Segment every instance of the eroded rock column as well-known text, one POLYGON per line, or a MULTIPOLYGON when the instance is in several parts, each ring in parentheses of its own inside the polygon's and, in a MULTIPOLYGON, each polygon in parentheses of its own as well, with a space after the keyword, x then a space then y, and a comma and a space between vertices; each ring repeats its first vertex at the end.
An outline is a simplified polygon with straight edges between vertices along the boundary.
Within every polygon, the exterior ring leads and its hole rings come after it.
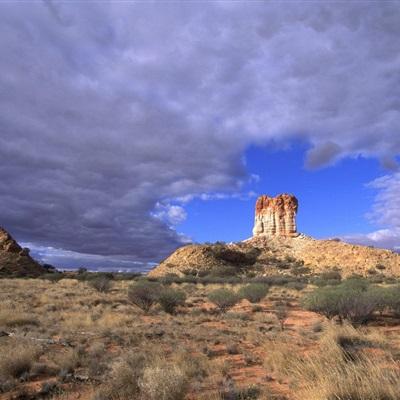
POLYGON ((298 208, 298 201, 295 196, 287 194, 282 194, 275 197, 270 197, 266 195, 263 195, 258 198, 256 202, 255 217, 255 222, 253 230, 253 236, 260 235, 277 236, 290 237, 297 236, 296 216, 298 208))

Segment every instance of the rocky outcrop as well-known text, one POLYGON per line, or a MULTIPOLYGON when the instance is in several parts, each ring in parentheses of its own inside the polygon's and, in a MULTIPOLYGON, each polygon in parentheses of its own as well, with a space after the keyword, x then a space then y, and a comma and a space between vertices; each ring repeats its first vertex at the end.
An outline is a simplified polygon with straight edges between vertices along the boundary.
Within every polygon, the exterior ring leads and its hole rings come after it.
POLYGON ((206 275, 217 267, 233 267, 232 272, 237 275, 266 276, 284 274, 289 274, 298 265, 308 268, 310 274, 319 273, 336 267, 344 277, 354 274, 369 276, 373 274, 400 277, 400 255, 390 250, 350 244, 335 240, 317 240, 299 233, 296 237, 258 235, 241 242, 222 245, 191 245, 182 247, 177 250, 150 272, 150 276, 158 277, 173 274, 183 276, 188 274, 202 276, 206 275))
POLYGON ((29 256, 29 249, 23 248, 17 243, 7 231, 0 227, 0 277, 29 276, 33 277, 38 276, 46 272, 47 270, 29 256))
POLYGON ((201 276, 215 273, 216 268, 225 273, 254 276, 264 276, 290 273, 300 266, 306 267, 310 274, 317 273, 334 268, 339 269, 344 277, 353 274, 360 274, 366 276, 373 274, 400 277, 400 255, 390 250, 350 244, 337 240, 317 240, 303 234, 297 233, 296 224, 296 215, 298 208, 298 201, 294 195, 283 194, 274 198, 264 195, 258 198, 256 203, 255 224, 253 231, 253 237, 242 242, 226 244, 202 245, 191 245, 183 247, 177 250, 150 272, 150 276, 164 276, 170 274, 182 276, 187 274, 201 276))
POLYGON ((292 237, 297 236, 296 216, 298 208, 298 201, 295 196, 287 194, 282 194, 275 197, 270 197, 266 195, 261 196, 256 200, 255 221, 253 231, 253 236, 261 235, 272 236, 292 237))
POLYGON ((229 244, 219 243, 213 244, 193 244, 184 246, 178 249, 162 262, 154 269, 149 272, 149 276, 155 276, 153 277, 164 276, 170 274, 175 274, 179 276, 188 275, 204 276, 211 272, 215 267, 224 267, 231 268, 233 274, 242 272, 250 269, 256 262, 259 255, 259 251, 256 247, 248 246, 243 243, 233 243, 229 244))

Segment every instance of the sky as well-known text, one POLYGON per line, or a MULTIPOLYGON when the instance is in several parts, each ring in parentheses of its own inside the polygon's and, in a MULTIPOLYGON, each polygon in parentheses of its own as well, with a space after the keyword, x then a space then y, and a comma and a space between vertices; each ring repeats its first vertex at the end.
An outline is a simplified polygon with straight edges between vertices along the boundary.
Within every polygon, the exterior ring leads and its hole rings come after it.
POLYGON ((1 1, 0 7, 0 223, 40 261, 63 267, 147 270, 184 243, 222 240, 229 242, 250 237, 256 197, 260 194, 294 193, 299 199, 298 229, 317 238, 339 237, 352 242, 396 249, 400 248, 400 57, 400 1, 309 2, 277 2, 271 1, 159 2, 77 2, 49 1, 1 1))

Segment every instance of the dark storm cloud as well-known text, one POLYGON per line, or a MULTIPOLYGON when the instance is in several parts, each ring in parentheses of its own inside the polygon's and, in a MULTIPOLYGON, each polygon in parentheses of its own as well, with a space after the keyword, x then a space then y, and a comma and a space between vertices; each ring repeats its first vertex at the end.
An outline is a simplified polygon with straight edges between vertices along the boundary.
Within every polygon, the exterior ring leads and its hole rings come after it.
POLYGON ((162 202, 169 199, 227 190, 238 190, 246 174, 240 156, 249 143, 283 142, 299 137, 310 142, 309 165, 316 168, 345 156, 358 154, 380 158, 386 163, 400 153, 399 113, 400 65, 400 8, 398 2, 372 3, 292 3, 289 8, 279 3, 201 2, 166 3, 158 2, 87 2, 73 3, 47 1, 43 3, 1 2, 0 10, 0 222, 21 240, 42 246, 145 263, 159 259, 184 240, 157 213, 156 204, 164 204, 171 222, 181 220, 185 211, 162 202))

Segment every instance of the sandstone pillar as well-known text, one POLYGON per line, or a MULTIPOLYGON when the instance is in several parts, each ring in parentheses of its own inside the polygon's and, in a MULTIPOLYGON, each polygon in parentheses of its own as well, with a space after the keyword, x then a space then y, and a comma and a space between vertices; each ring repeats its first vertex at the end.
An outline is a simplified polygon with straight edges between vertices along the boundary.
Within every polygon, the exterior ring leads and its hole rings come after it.
POLYGON ((273 198, 266 195, 261 196, 256 200, 255 221, 253 232, 254 236, 260 235, 273 236, 292 237, 297 236, 296 217, 298 206, 298 201, 295 196, 287 194, 282 194, 273 198))

